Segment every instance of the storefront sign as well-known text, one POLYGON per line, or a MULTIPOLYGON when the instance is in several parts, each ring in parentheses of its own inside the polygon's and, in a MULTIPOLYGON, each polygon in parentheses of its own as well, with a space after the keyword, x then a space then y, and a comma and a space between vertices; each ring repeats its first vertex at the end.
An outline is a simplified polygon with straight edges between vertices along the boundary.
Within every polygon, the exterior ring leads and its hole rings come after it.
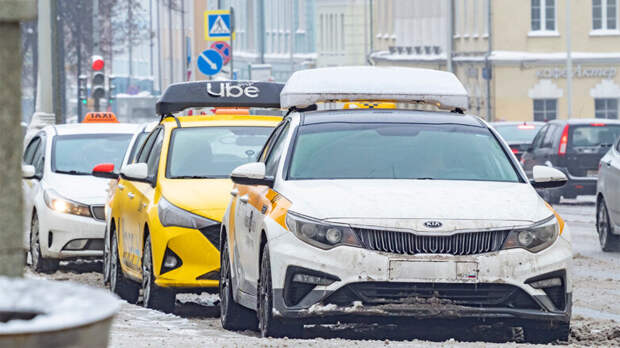
MULTIPOLYGON (((611 79, 616 76, 616 67, 588 68, 584 68, 583 69, 581 65, 577 65, 573 72, 572 77, 575 78, 600 78, 611 79)), ((540 79, 562 79, 567 77, 567 68, 544 68, 536 71, 536 77, 540 79)))

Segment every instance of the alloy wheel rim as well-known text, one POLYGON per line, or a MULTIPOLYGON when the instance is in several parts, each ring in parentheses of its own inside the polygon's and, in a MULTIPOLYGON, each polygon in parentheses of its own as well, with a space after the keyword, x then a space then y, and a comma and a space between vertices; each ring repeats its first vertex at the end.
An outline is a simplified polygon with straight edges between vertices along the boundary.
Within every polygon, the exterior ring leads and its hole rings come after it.
POLYGON ((261 314, 259 317, 259 322, 262 336, 266 336, 268 323, 268 309, 267 284, 267 280, 265 275, 261 273, 260 286, 260 297, 259 306, 262 308, 259 308, 261 314))
POLYGON ((229 292, 228 294, 229 286, 229 273, 228 260, 225 254, 222 260, 222 274, 220 282, 221 282, 222 286, 221 285, 220 300, 221 301, 220 305, 222 309, 222 317, 224 320, 228 307, 228 298, 229 292))
POLYGON ((116 240, 117 239, 113 238, 112 243, 113 243, 112 248, 112 253, 110 269, 110 285, 113 290, 116 290, 117 272, 118 272, 117 265, 117 251, 116 240))
POLYGON ((32 223, 31 230, 32 235, 31 236, 31 262, 34 269, 38 266, 40 251, 38 220, 35 216, 32 223))
POLYGON ((600 243, 604 246, 606 243, 607 236, 608 232, 608 228, 607 215, 605 207, 601 204, 599 207, 599 216, 598 221, 599 227, 598 225, 600 243))
POLYGON ((146 308, 150 299, 151 276, 150 253, 150 247, 145 247, 144 258, 142 268, 143 272, 142 277, 143 299, 143 304, 146 308))

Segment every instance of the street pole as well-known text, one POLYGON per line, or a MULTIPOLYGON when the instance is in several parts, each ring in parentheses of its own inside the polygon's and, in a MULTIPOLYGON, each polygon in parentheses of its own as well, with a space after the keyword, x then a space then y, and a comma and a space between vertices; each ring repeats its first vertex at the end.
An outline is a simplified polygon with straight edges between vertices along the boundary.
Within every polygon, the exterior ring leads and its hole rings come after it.
POLYGON ((454 22, 455 15, 454 14, 454 0, 448 0, 448 27, 447 34, 448 34, 447 38, 446 47, 447 47, 446 52, 446 57, 447 71, 454 72, 453 65, 453 60, 452 56, 453 52, 454 22))
POLYGON ((158 69, 157 67, 158 73, 158 92, 161 93, 162 89, 162 76, 163 78, 162 69, 162 59, 161 52, 162 54, 161 43, 161 24, 160 17, 161 7, 160 0, 156 0, 157 12, 156 11, 157 31, 157 63, 158 69))
POLYGON ((174 81, 174 76, 173 78, 174 70, 173 50, 173 46, 172 33, 173 32, 172 25, 172 1, 168 0, 168 16, 169 28, 168 32, 169 44, 169 56, 170 62, 169 60, 170 74, 170 79, 169 84, 172 84, 174 81))
POLYGON ((33 19, 36 15, 36 3, 32 0, 3 0, 0 15, 0 29, 2 36, 0 43, 0 80, 4 84, 0 91, 0 127, 3 131, 3 135, 0 139, 0 158, 4 159, 0 172, 0 234, 2 238, 0 245, 0 275, 15 277, 23 276, 24 258, 23 238, 21 158, 23 139, 20 129, 21 115, 21 74, 22 66, 20 21, 33 19))
POLYGON ((233 63, 234 53, 233 47, 234 39, 235 25, 235 21, 234 10, 232 6, 230 8, 230 32, 231 30, 230 39, 230 79, 234 81, 234 67, 233 63))
POLYGON ((295 70, 294 53, 294 44, 295 42, 294 37, 295 33, 294 28, 294 23, 295 13, 294 9, 295 3, 297 3, 301 6, 303 6, 303 4, 299 2, 291 2, 289 3, 290 9, 290 20, 289 18, 290 24, 290 34, 289 41, 290 55, 291 75, 293 74, 295 70))
POLYGON ((128 19, 127 23, 128 27, 128 35, 127 39, 128 45, 128 81, 127 85, 129 89, 131 86, 131 81, 133 73, 133 66, 132 59, 133 61, 132 38, 133 33, 132 28, 132 22, 133 18, 132 7, 132 0, 127 0, 128 10, 128 19))
POLYGON ((266 31, 264 7, 264 0, 258 0, 257 4, 259 13, 258 17, 259 25, 259 35, 258 39, 259 43, 259 63, 264 65, 265 61, 264 57, 265 55, 265 31, 266 31))
POLYGON ((187 44, 185 36, 185 0, 181 0, 181 32, 182 54, 182 66, 183 68, 181 72, 181 81, 186 81, 187 71, 187 44))
POLYGON ((570 119, 572 118, 572 84, 573 72, 572 63, 571 40, 571 6, 570 4, 571 0, 566 0, 566 40, 567 58, 566 62, 567 78, 567 118, 570 119))
MULTIPOLYGON (((81 64, 82 60, 81 55, 81 49, 82 37, 81 22, 82 24, 81 18, 78 19, 77 28, 77 79, 77 123, 81 122, 83 113, 81 97, 81 92, 80 94, 82 80, 80 79, 81 73, 81 64)), ((82 11, 81 1, 77 1, 76 5, 79 13, 83 12, 82 11)))
POLYGON ((492 63, 490 60, 493 51, 492 40, 493 36, 492 19, 492 0, 488 0, 487 15, 487 27, 488 33, 487 37, 488 43, 488 48, 487 53, 485 57, 485 66, 487 70, 486 87, 487 96, 486 97, 486 120, 491 122, 492 118, 491 111, 492 113, 491 100, 491 79, 493 74, 492 67, 492 63))
MULTIPOLYGON (((155 80, 154 79, 154 75, 153 56, 153 0, 149 0, 149 46, 150 50, 149 54, 150 58, 149 62, 150 68, 150 73, 151 79, 155 80)), ((154 89, 154 82, 153 80, 153 85, 152 89, 154 89)))
POLYGON ((59 124, 63 123, 62 104, 63 92, 62 88, 61 73, 62 73, 61 64, 59 57, 59 52, 61 43, 60 38, 62 26, 58 27, 58 14, 59 0, 51 0, 50 15, 51 28, 50 32, 51 36, 52 76, 51 82, 52 84, 53 106, 53 110, 55 117, 55 123, 59 124))

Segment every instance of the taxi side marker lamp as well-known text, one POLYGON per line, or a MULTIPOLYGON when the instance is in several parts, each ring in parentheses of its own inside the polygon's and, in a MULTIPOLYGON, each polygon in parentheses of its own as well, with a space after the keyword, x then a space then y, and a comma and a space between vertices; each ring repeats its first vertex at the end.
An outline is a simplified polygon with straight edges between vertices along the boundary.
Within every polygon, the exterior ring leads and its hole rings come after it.
POLYGON ((468 95, 466 90, 459 80, 453 73, 435 70, 414 68, 357 66, 353 67, 337 67, 301 70, 293 73, 282 90, 281 97, 281 108, 302 107, 321 102, 351 102, 368 101, 434 105, 440 109, 453 111, 461 113, 468 108, 468 95))
POLYGON ((198 81, 178 83, 172 84, 168 86, 156 104, 156 111, 158 115, 167 115, 190 108, 225 107, 230 107, 239 108, 244 107, 253 108, 280 108, 280 94, 284 86, 282 83, 247 81, 238 81, 198 81))

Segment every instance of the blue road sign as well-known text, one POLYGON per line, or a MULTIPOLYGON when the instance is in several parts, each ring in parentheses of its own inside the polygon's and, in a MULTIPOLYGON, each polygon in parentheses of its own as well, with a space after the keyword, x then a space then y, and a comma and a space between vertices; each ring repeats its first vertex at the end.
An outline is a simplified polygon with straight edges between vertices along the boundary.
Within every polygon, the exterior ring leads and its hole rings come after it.
POLYGON ((214 75, 218 73, 221 69, 223 64, 223 59, 221 55, 217 51, 213 49, 209 49, 204 51, 198 56, 197 60, 197 64, 198 68, 203 74, 208 75, 214 75))
POLYGON ((231 17, 229 11, 212 11, 216 13, 207 13, 207 39, 209 40, 230 38, 232 33, 231 26, 231 17), (229 12, 227 13, 221 13, 223 12, 229 12))

